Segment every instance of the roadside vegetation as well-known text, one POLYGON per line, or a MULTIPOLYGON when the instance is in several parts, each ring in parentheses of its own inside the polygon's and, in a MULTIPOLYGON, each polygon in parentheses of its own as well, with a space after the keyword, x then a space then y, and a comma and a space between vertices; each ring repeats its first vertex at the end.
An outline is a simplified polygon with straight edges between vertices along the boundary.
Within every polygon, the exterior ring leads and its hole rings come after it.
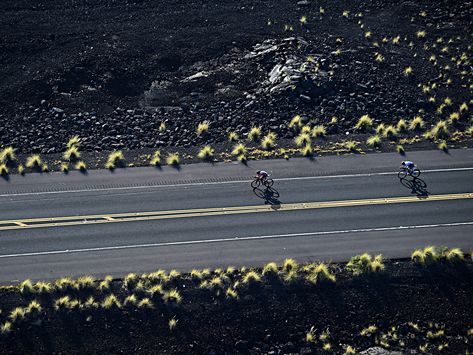
MULTIPOLYGON (((353 132, 366 138, 365 140, 353 139, 347 141, 335 142, 328 139, 327 129, 325 125, 307 123, 303 125, 301 116, 297 115, 290 120, 287 125, 294 133, 293 142, 278 137, 275 132, 269 132, 263 135, 261 127, 252 127, 248 133, 246 142, 240 139, 239 135, 233 131, 228 134, 228 142, 234 145, 223 149, 206 144, 194 156, 182 150, 175 152, 167 150, 167 157, 163 162, 176 167, 183 162, 203 160, 208 161, 229 161, 234 159, 244 163, 251 159, 303 157, 311 157, 316 155, 362 153, 366 151, 392 150, 404 155, 411 145, 420 144, 424 141, 431 141, 438 150, 447 151, 458 142, 473 137, 473 128, 470 123, 458 125, 463 114, 459 113, 451 114, 447 120, 441 120, 429 128, 420 115, 410 120, 400 119, 393 124, 378 123, 375 127, 373 120, 367 115, 362 116, 353 128, 353 132)), ((71 166, 83 172, 87 170, 86 166, 88 161, 94 162, 89 153, 86 159, 80 149, 80 138, 75 136, 68 141, 61 160, 53 160, 49 166, 38 153, 28 156, 18 155, 14 147, 9 146, 0 150, 0 173, 3 177, 13 173, 24 174, 30 172, 47 172, 55 170, 67 173, 71 166)), ((134 159, 128 166, 141 166, 145 165, 162 166, 161 149, 134 159)), ((112 171, 118 168, 127 167, 123 151, 117 150, 111 152, 105 157, 106 163, 102 166, 112 171)), ((204 122, 197 127, 198 135, 204 143, 208 138, 208 124, 204 122)), ((337 118, 332 118, 336 125, 337 118)), ((94 164, 94 168, 100 167, 94 164)))
MULTIPOLYGON (((66 277, 48 282, 26 280, 16 285, 0 287, 0 341, 14 349, 18 337, 40 331, 51 331, 54 322, 74 322, 78 330, 90 324, 100 332, 108 322, 117 322, 126 328, 131 325, 145 331, 151 324, 159 330, 159 337, 167 338, 176 332, 182 334, 194 330, 187 328, 192 324, 207 319, 198 317, 200 307, 211 309, 218 306, 223 312, 239 312, 250 307, 255 312, 264 312, 265 303, 286 302, 294 297, 313 298, 309 303, 317 304, 336 296, 337 300, 330 308, 341 302, 352 302, 346 294, 359 293, 358 297, 366 297, 365 292, 378 294, 376 302, 410 302, 409 322, 385 318, 383 313, 377 318, 364 318, 360 313, 359 323, 346 325, 351 331, 340 333, 344 326, 338 323, 330 325, 326 318, 310 319, 299 324, 306 332, 294 340, 299 346, 330 353, 355 353, 371 346, 379 346, 386 349, 404 350, 411 349, 423 352, 437 351, 441 348, 471 350, 469 340, 472 332, 465 323, 460 333, 442 322, 442 317, 437 318, 435 311, 424 314, 415 314, 417 302, 428 302, 433 288, 428 284, 451 284, 455 288, 463 287, 472 288, 471 280, 472 264, 471 255, 457 248, 436 247, 431 246, 413 251, 411 261, 398 261, 384 260, 381 255, 374 256, 366 253, 352 257, 345 265, 320 262, 299 263, 292 259, 285 259, 282 263, 269 262, 259 268, 233 267, 210 269, 195 269, 188 273, 161 270, 140 274, 130 273, 119 280, 108 276, 100 280, 88 275, 77 278, 66 277), (428 288, 420 299, 399 300, 394 301, 392 292, 401 294, 402 289, 395 291, 389 286, 411 279, 416 278, 416 287, 428 288), (359 282, 365 286, 356 292, 359 282), (407 279, 399 278, 407 272, 407 279), (31 328, 32 323, 40 326, 31 328)), ((288 303, 283 313, 289 312, 300 317, 295 309, 291 312, 293 300, 288 303)), ((240 324, 242 318, 233 318, 232 322, 240 324)), ((354 308, 354 312, 366 312, 360 304, 362 310, 354 308)), ((404 287, 414 287, 410 280, 404 287)), ((55 328, 54 332, 61 332, 60 328, 55 328)))
MULTIPOLYGON (((375 125, 374 120, 368 115, 361 116, 353 128, 353 134, 357 137, 366 137, 365 141, 354 139, 339 142, 328 140, 328 129, 333 131, 339 119, 333 116, 327 126, 304 118, 300 115, 295 116, 287 122, 288 129, 292 131, 294 136, 293 140, 282 139, 272 130, 263 135, 262 127, 254 126, 249 130, 246 141, 241 139, 237 133, 232 131, 228 132, 228 143, 233 144, 222 151, 208 144, 204 145, 194 156, 186 153, 182 150, 175 152, 167 151, 167 158, 163 161, 168 165, 178 167, 183 161, 228 161, 235 159, 243 163, 250 159, 281 158, 288 159, 295 156, 311 157, 327 154, 339 154, 362 153, 366 150, 379 151, 389 149, 405 156, 408 145, 431 141, 437 149, 448 152, 450 146, 473 136, 471 122, 463 118, 468 111, 468 105, 463 103, 457 111, 449 115, 448 119, 440 120, 429 128, 421 116, 416 116, 409 121, 402 118, 392 124, 379 123, 375 125)), ((49 172, 50 168, 47 162, 43 161, 41 156, 37 154, 19 157, 14 147, 10 146, 0 149, 0 174, 5 177, 14 172, 22 174, 29 172, 49 172)), ((52 169, 68 173, 71 166, 82 172, 86 171, 90 156, 85 159, 80 149, 81 139, 74 135, 67 143, 61 160, 52 162, 52 169)), ((123 151, 116 150, 109 153, 103 166, 110 170, 127 167, 123 151)), ((148 165, 160 167, 163 163, 160 149, 151 154, 143 155, 140 161, 132 161, 127 166, 139 166, 148 165)), ((209 139, 209 124, 205 121, 198 125, 196 134, 203 143, 209 139)), ((447 105, 450 101, 445 99, 443 105, 447 105)))

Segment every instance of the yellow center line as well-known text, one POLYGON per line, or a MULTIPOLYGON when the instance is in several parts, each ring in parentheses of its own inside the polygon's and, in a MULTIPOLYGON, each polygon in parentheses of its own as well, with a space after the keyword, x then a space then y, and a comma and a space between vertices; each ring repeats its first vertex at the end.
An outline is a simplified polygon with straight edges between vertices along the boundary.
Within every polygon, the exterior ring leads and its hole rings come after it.
POLYGON ((23 227, 27 227, 28 225, 20 221, 15 221, 14 223, 18 226, 23 227))
POLYGON ((0 221, 0 231, 8 230, 38 228, 81 225, 88 225, 137 221, 159 220, 185 218, 252 213, 282 211, 293 211, 305 209, 317 209, 358 206, 392 204, 454 200, 467 199, 473 199, 473 193, 462 193, 456 194, 431 195, 425 198, 421 198, 414 196, 386 198, 378 198, 350 200, 296 203, 276 205, 267 205, 222 207, 178 210, 110 214, 77 216, 71 216, 44 218, 38 218, 15 220, 8 220, 0 221))

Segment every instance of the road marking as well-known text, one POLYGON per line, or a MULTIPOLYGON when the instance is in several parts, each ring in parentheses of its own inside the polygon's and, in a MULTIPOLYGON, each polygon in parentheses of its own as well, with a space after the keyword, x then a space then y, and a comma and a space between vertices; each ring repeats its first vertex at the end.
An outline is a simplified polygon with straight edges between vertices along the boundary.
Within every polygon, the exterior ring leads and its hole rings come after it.
POLYGON ((7 254, 0 255, 0 259, 6 258, 25 257, 64 254, 107 251, 146 248, 192 245, 231 242, 238 242, 258 240, 292 238, 311 237, 333 235, 339 234, 362 233, 405 230, 422 229, 445 227, 451 227, 468 226, 473 225, 473 221, 465 222, 438 224, 416 225, 388 227, 357 229, 341 230, 298 233, 239 237, 237 236, 233 237, 212 239, 180 241, 129 245, 111 246, 88 248, 73 249, 23 253, 7 254))
POLYGON ((62 227, 80 225, 92 225, 108 223, 114 223, 185 218, 226 215, 245 214, 252 213, 294 211, 306 209, 316 209, 374 205, 395 204, 406 203, 439 201, 469 199, 473 199, 473 193, 461 193, 455 194, 432 195, 424 197, 408 196, 399 197, 333 201, 313 202, 308 202, 274 205, 261 205, 207 208, 176 210, 109 214, 77 216, 71 216, 40 218, 6 220, 0 221, 0 231, 53 227, 62 227))
MULTIPOLYGON (((131 186, 120 187, 100 188, 82 189, 58 191, 26 192, 28 193, 14 193, 0 194, 0 197, 31 196, 44 195, 66 194, 75 193, 93 192, 106 191, 137 190, 165 188, 182 187, 203 186, 212 185, 250 183, 252 180, 232 180, 230 181, 210 182, 173 184, 153 185, 131 186)), ((377 173, 367 173, 351 174, 316 176, 299 177, 281 178, 277 178, 276 181, 287 181, 308 180, 327 179, 338 178, 365 177, 391 175, 397 175, 399 172, 381 172, 377 173)), ((463 168, 454 168, 438 169, 422 170, 422 173, 453 172, 451 171, 469 171, 473 170, 473 167, 467 167, 463 168)))
POLYGON ((26 227, 28 226, 24 223, 20 221, 16 221, 13 223, 21 227, 26 227))

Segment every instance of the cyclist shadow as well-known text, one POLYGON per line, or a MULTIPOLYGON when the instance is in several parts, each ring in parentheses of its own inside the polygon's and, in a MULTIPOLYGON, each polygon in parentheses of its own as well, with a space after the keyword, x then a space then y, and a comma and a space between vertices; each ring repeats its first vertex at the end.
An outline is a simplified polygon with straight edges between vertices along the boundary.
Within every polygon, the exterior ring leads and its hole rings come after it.
POLYGON ((279 209, 281 205, 281 201, 278 199, 280 196, 279 192, 275 189, 271 187, 268 187, 264 189, 264 190, 258 187, 252 189, 255 195, 264 200, 265 204, 267 204, 271 205, 271 208, 275 209, 279 209))
POLYGON ((407 178, 400 178, 400 183, 405 187, 411 190, 411 193, 416 195, 419 198, 426 198, 429 196, 429 192, 427 190, 427 185, 425 181, 419 178, 405 179, 407 178))

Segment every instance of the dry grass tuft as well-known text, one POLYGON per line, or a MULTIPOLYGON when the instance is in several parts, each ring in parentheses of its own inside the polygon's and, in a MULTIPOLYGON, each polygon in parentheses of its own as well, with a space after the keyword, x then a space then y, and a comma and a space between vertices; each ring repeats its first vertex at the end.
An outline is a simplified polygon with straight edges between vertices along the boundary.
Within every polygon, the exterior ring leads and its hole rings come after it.
POLYGON ((255 141, 261 137, 261 128, 259 127, 252 127, 249 132, 248 135, 248 140, 253 141, 255 141))
POLYGON ((85 173, 87 171, 87 167, 85 162, 84 161, 80 161, 75 165, 75 169, 81 171, 79 172, 85 173))
POLYGON ((285 272, 296 271, 298 270, 299 266, 297 262, 294 259, 290 258, 286 258, 283 263, 282 268, 285 272))
POLYGON ((390 126, 387 126, 383 134, 383 136, 391 140, 397 140, 397 136, 398 134, 397 129, 392 125, 388 125, 390 126))
POLYGON ((137 307, 141 309, 153 309, 154 307, 153 302, 148 298, 144 298, 137 303, 137 307))
POLYGON ((133 273, 129 273, 124 277, 122 286, 126 289, 130 290, 134 289, 139 281, 139 277, 137 274, 133 273))
POLYGON ((230 299, 234 299, 235 300, 239 298, 238 294, 234 289, 228 288, 226 291, 226 298, 230 299))
POLYGON ((74 147, 78 148, 80 146, 81 140, 79 136, 75 135, 76 136, 71 137, 67 143, 66 145, 68 149, 74 147))
POLYGON ((15 322, 20 321, 24 319, 26 315, 26 312, 24 308, 20 307, 16 307, 11 311, 9 315, 9 319, 13 322, 15 322))
POLYGON ((179 166, 180 162, 179 154, 177 153, 169 153, 166 159, 166 163, 169 165, 175 166, 179 166))
POLYGON ((375 334, 378 330, 377 326, 373 325, 368 326, 368 327, 361 330, 360 333, 361 336, 371 336, 375 334))
POLYGON ((269 262, 263 267, 262 274, 263 276, 274 275, 272 276, 277 275, 278 271, 278 265, 274 262, 269 262))
POLYGON ((306 157, 312 157, 313 153, 313 150, 310 144, 307 144, 300 150, 302 155, 306 157))
POLYGON ((200 150, 197 157, 203 160, 211 160, 214 155, 214 148, 210 147, 212 146, 207 145, 200 150))
POLYGON ((46 294, 51 293, 54 289, 53 285, 51 283, 40 281, 39 281, 34 285, 35 291, 39 294, 46 294))
POLYGON ((424 120, 419 116, 417 116, 413 119, 412 119, 409 125, 409 130, 414 131, 419 131, 424 128, 425 124, 424 120))
POLYGON ((63 155, 63 159, 71 161, 79 159, 81 156, 81 155, 77 146, 72 146, 66 150, 63 155))
POLYGON ((2 163, 1 165, 0 163, 0 175, 3 176, 7 176, 9 174, 9 170, 6 164, 2 163))
POLYGON ((150 161, 150 164, 154 166, 160 166, 161 164, 161 154, 160 150, 156 150, 153 154, 153 155, 150 161))
POLYGON ((74 288, 78 290, 90 290, 95 288, 95 278, 91 276, 82 276, 78 278, 75 283, 74 288))
POLYGON ((460 122, 461 117, 459 112, 454 112, 449 115, 448 122, 451 124, 456 124, 460 122))
POLYGON ((425 133, 424 137, 428 139, 445 139, 449 137, 450 133, 448 129, 448 126, 446 121, 439 121, 431 130, 425 133))
POLYGON ((61 163, 60 169, 61 171, 62 172, 66 174, 69 172, 69 164, 65 163, 61 163))
POLYGON ((136 295, 134 294, 132 294, 128 296, 124 299, 123 305, 129 307, 136 307, 138 303, 138 300, 136 295))
POLYGON ((276 147, 276 143, 275 142, 277 138, 277 136, 274 132, 270 132, 265 136, 264 136, 261 142, 261 145, 263 149, 267 150, 271 150, 275 148, 276 147))
POLYGON ((32 300, 28 305, 26 308, 27 313, 31 315, 38 315, 42 310, 41 304, 36 300, 32 300))
POLYGON ((397 123, 396 128, 398 132, 406 132, 408 128, 407 122, 403 119, 401 118, 397 123))
POLYGON ((238 134, 235 132, 230 132, 228 135, 228 139, 230 142, 234 142, 238 140, 239 138, 238 134))
POLYGON ((65 291, 71 291, 73 288, 74 284, 73 280, 69 277, 64 277, 55 281, 55 286, 58 290, 65 291))
POLYGON ((112 276, 108 275, 99 283, 98 287, 97 287, 100 292, 111 289, 110 288, 110 284, 113 280, 112 276))
POLYGON ((105 298, 101 304, 101 307, 108 310, 114 309, 118 309, 122 308, 122 304, 119 301, 115 295, 111 294, 106 297, 105 298))
POLYGON ((69 296, 63 296, 55 300, 54 305, 54 309, 58 311, 65 310, 69 308, 69 304, 70 300, 69 296))
POLYGON ((380 136, 376 135, 369 137, 366 142, 367 144, 368 145, 374 147, 379 147, 381 142, 381 140, 380 136))
POLYGON ((311 143, 311 138, 309 134, 307 133, 300 133, 295 139, 295 144, 299 147, 312 144, 311 143))
POLYGON ((412 261, 417 264, 424 266, 430 266, 434 264, 439 262, 443 257, 441 249, 433 246, 429 246, 422 249, 418 249, 412 252, 411 257, 412 261))
POLYGON ((170 319, 168 323, 169 328, 171 331, 175 329, 177 325, 178 321, 177 319, 173 317, 173 318, 170 319))
POLYGON ((350 260, 346 266, 347 271, 351 273, 356 276, 367 274, 376 273, 382 271, 385 267, 383 262, 382 255, 378 255, 372 259, 372 256, 367 253, 363 253, 365 254, 353 256, 350 260))
POLYGON ((379 135, 385 134, 384 133, 386 127, 384 123, 379 124, 376 128, 376 133, 379 135))
POLYGON ((12 323, 8 321, 7 321, 1 325, 0 328, 0 334, 4 334, 3 335, 10 333, 12 329, 12 323))
POLYGON ((20 284, 19 289, 22 294, 32 294, 36 291, 30 279, 26 279, 28 280, 25 280, 20 284))
POLYGON ((259 274, 257 272, 253 271, 249 271, 243 276, 242 281, 242 283, 245 284, 249 285, 254 284, 261 282, 261 278, 259 274))
POLYGON ((336 282, 336 277, 330 271, 328 266, 324 263, 320 263, 313 268, 307 276, 306 278, 309 282, 313 284, 317 284, 321 282, 327 282, 332 283, 336 282))
POLYGON ((31 168, 37 169, 41 167, 43 164, 43 163, 39 155, 31 155, 33 156, 29 156, 26 161, 26 167, 31 168))
POLYGON ((245 155, 247 153, 247 149, 245 145, 241 143, 235 145, 233 150, 232 151, 232 155, 238 156, 239 155, 245 155))
POLYGON ((109 154, 108 159, 106 164, 106 168, 112 170, 119 166, 124 166, 125 160, 124 154, 120 151, 114 151, 109 154))
POLYGON ((207 133, 209 129, 209 123, 206 121, 199 123, 197 128, 196 130, 196 134, 199 136, 201 136, 207 133))
POLYGON ((174 289, 164 292, 163 297, 164 302, 172 304, 176 304, 181 303, 182 299, 182 297, 178 290, 174 289))
POLYGON ((11 146, 4 148, 0 153, 0 162, 7 163, 12 162, 16 160, 15 149, 12 147, 11 146))
POLYGON ((302 121, 300 115, 295 115, 291 120, 288 126, 290 127, 288 128, 300 128, 302 125, 302 121))
POLYGON ((319 125, 314 127, 313 128, 311 133, 312 137, 325 137, 326 135, 326 130, 324 126, 323 125, 319 125))
POLYGON ((458 248, 454 248, 445 252, 445 258, 448 262, 453 263, 459 263, 464 261, 466 259, 462 250, 458 248))
POLYGON ((373 122, 371 118, 367 115, 363 115, 358 121, 355 127, 356 130, 365 131, 369 129, 373 124, 373 122))
POLYGON ((437 147, 438 147, 439 150, 446 152, 448 152, 448 146, 446 142, 446 140, 445 142, 444 140, 440 142, 437 147))
POLYGON ((246 155, 244 154, 242 154, 238 156, 237 159, 239 161, 244 164, 246 163, 248 159, 246 155))

